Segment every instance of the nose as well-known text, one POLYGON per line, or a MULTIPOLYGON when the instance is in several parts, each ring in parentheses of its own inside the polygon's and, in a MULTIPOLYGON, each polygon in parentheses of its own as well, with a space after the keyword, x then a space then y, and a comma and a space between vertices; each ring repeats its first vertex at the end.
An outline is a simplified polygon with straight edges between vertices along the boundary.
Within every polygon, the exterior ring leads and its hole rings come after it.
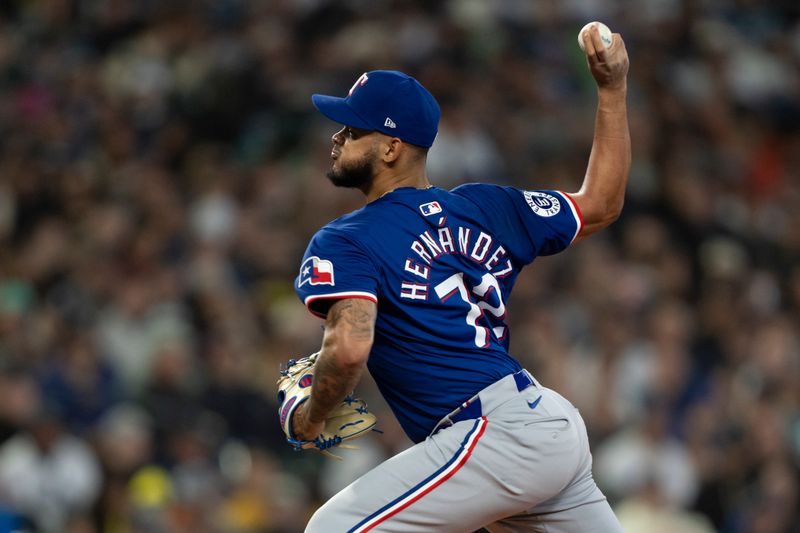
POLYGON ((331 138, 333 143, 339 145, 343 144, 345 127, 333 134, 332 138, 331 138))

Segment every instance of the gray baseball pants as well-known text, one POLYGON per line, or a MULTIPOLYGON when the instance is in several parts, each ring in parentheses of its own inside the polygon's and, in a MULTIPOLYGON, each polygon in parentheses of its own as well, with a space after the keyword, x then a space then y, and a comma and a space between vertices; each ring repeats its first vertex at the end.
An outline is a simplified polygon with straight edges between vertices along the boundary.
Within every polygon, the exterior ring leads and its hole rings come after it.
POLYGON ((460 420, 461 408, 445 418, 427 439, 384 462, 338 493, 317 511, 307 525, 306 533, 360 533, 368 531, 392 533, 468 533, 485 526, 491 533, 534 532, 559 533, 622 533, 621 527, 591 475, 592 462, 585 425, 578 411, 561 395, 540 385, 524 371, 530 381, 520 384, 519 376, 507 376, 480 392, 471 402, 479 404, 478 417, 460 420))

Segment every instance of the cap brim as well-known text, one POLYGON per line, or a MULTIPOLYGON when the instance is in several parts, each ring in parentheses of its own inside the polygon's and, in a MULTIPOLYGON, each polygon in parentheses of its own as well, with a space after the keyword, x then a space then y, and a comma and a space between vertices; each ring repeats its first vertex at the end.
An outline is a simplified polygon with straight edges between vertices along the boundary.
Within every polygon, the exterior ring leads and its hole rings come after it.
POLYGON ((347 102, 345 98, 317 94, 313 94, 311 98, 313 104, 319 112, 333 121, 343 125, 366 130, 374 130, 375 128, 360 117, 354 112, 347 102))

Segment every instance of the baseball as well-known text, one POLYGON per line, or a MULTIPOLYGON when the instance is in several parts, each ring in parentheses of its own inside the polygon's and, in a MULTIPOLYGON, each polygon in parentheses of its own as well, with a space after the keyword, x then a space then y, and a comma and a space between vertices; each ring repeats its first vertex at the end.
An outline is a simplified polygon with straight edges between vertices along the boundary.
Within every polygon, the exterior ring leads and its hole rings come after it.
POLYGON ((578 43, 582 51, 585 51, 583 39, 583 33, 593 25, 597 25, 598 27, 601 40, 606 48, 610 47, 613 41, 612 31, 602 22, 594 21, 586 24, 580 31, 578 35, 578 43))

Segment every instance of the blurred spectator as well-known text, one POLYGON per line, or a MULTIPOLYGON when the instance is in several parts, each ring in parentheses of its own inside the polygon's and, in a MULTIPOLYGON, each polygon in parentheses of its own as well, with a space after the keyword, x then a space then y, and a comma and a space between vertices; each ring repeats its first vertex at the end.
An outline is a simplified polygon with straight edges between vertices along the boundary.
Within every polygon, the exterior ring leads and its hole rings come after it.
POLYGON ((616 507, 615 511, 624 530, 628 533, 665 533, 677 531, 684 533, 713 533, 714 531, 707 519, 699 515, 685 511, 678 507, 666 503, 655 484, 649 483, 644 485, 636 492, 637 496, 625 500, 616 507))
POLYGON ((57 410, 44 403, 27 423, 26 428, 5 442, 0 449, 0 499, 31 519, 39 530, 47 532, 63 531, 73 516, 87 515, 101 489, 102 477, 98 462, 91 448, 84 442, 65 432, 57 410))
POLYGON ((62 353, 54 356, 54 362, 46 370, 41 379, 41 385, 48 402, 59 406, 64 423, 74 431, 80 434, 84 433, 96 424, 100 418, 121 396, 120 386, 114 372, 108 364, 100 358, 93 343, 87 336, 79 334, 69 340, 62 353))
POLYGON ((218 340, 210 342, 206 356, 208 383, 199 402, 210 411, 216 413, 226 421, 228 433, 233 438, 255 445, 263 446, 268 444, 270 448, 277 448, 283 444, 283 437, 271 427, 272 418, 277 409, 277 404, 251 384, 251 370, 247 365, 247 361, 228 343, 218 340))
POLYGON ((155 288, 149 278, 140 277, 129 279, 123 284, 116 288, 116 301, 103 312, 97 323, 98 343, 108 356, 111 363, 122 378, 128 394, 136 396, 146 384, 160 350, 172 343, 187 340, 189 328, 177 303, 168 301, 158 302, 155 288))
POLYGON ((41 401, 39 388, 28 370, 22 367, 10 366, 6 368, 0 368, 0 444, 4 443, 10 438, 26 427, 30 420, 34 418, 41 401))
POLYGON ((670 436, 668 430, 669 410, 665 400, 653 398, 646 406, 645 412, 634 426, 616 434, 603 443, 595 453, 594 471, 599 485, 611 498, 620 499, 651 486, 668 506, 678 508, 691 504, 697 495, 698 485, 697 475, 690 456, 678 440, 670 436))

